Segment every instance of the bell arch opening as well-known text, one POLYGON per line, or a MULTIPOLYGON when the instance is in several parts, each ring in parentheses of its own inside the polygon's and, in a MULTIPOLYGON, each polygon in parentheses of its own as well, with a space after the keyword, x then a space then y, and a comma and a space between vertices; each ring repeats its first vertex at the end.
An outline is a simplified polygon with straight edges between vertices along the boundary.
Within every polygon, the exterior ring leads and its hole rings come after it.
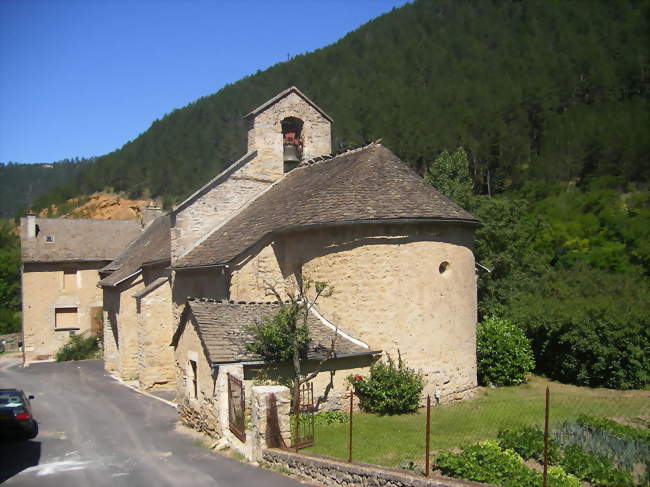
POLYGON ((287 117, 281 121, 283 146, 284 173, 286 173, 297 167, 302 159, 303 149, 303 140, 302 135, 303 121, 295 117, 287 117))

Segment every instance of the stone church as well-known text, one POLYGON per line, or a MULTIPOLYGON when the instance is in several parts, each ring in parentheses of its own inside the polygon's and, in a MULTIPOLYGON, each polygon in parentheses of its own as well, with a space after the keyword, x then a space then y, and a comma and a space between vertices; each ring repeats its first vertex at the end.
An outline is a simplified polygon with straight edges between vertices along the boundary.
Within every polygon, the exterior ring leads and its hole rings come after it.
POLYGON ((181 416, 199 419, 205 431, 219 437, 225 429, 223 391, 226 372, 247 382, 270 371, 262 358, 246 351, 247 327, 274 313, 278 306, 269 296, 269 288, 283 289, 289 281, 304 279, 326 281, 335 293, 319 300, 309 317, 310 341, 305 368, 309 370, 322 361, 323 351, 334 344, 334 357, 322 364, 313 389, 319 405, 337 408, 349 374, 367 373, 367 366, 384 354, 401 355, 408 366, 422 370, 427 382, 425 393, 460 395, 476 387, 476 282, 473 237, 478 220, 430 186, 385 146, 376 143, 331 156, 331 118, 294 86, 282 92, 248 114, 248 152, 167 214, 159 216, 124 252, 102 270, 106 367, 146 388, 176 385, 181 416))

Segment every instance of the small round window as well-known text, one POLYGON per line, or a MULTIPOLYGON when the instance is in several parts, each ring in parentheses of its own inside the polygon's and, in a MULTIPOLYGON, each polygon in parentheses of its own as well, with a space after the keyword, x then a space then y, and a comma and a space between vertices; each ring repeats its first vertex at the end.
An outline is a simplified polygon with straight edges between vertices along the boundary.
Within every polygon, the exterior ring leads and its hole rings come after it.
POLYGON ((444 274, 449 268, 450 264, 448 263, 450 262, 444 261, 439 265, 439 272, 440 274, 444 274))

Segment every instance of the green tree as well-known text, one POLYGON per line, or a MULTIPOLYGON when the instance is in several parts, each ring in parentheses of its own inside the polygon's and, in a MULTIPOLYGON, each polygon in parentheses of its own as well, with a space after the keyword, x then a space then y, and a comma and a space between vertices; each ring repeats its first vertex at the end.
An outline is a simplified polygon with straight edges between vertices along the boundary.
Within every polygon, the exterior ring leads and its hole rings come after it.
POLYGON ((471 205, 474 184, 469 172, 469 164, 465 150, 461 146, 452 154, 445 150, 437 157, 432 165, 428 169, 425 175, 425 180, 443 194, 448 197, 461 206, 467 208, 471 205))
MULTIPOLYGON (((334 289, 326 283, 320 281, 304 280, 298 277, 295 281, 291 291, 286 293, 287 303, 283 298, 281 291, 271 286, 269 292, 274 295, 280 304, 280 308, 275 315, 265 318, 262 323, 249 326, 247 330, 251 336, 250 342, 246 344, 246 349, 263 357, 266 362, 281 362, 290 361, 292 366, 292 373, 294 408, 298 403, 300 386, 312 379, 318 374, 318 370, 306 375, 302 374, 302 361, 308 357, 306 348, 310 340, 308 324, 309 313, 320 297, 327 297, 332 295, 334 289)), ((334 332, 330 347, 319 365, 332 358, 337 334, 334 332)))
POLYGON ((20 274, 21 270, 20 263, 20 253, 19 240, 16 234, 16 228, 10 220, 0 220, 0 333, 10 333, 19 331, 20 327, 20 274))

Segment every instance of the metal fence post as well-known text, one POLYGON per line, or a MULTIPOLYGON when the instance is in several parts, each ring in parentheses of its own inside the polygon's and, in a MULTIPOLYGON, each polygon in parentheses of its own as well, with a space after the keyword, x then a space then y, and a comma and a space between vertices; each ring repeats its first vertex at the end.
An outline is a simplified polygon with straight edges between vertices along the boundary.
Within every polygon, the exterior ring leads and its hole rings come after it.
POLYGON ((294 447, 296 452, 300 451, 299 450, 299 446, 300 440, 299 442, 300 432, 300 410, 301 396, 300 387, 299 385, 296 392, 295 405, 295 421, 296 425, 294 441, 294 447))
POLYGON ((350 395, 350 400, 349 423, 349 428, 348 451, 348 462, 351 463, 352 461, 352 436, 353 414, 353 393, 351 390, 350 395))
POLYGON ((430 395, 427 395, 427 404, 426 425, 426 429, 425 438, 426 436, 425 445, 426 443, 425 450, 425 476, 429 477, 430 463, 430 409, 431 405, 430 400, 430 395))
POLYGON ((547 479, 548 457, 548 434, 549 412, 549 389, 548 385, 546 389, 545 400, 545 409, 544 432, 544 447, 543 470, 543 487, 547 487, 547 479))

